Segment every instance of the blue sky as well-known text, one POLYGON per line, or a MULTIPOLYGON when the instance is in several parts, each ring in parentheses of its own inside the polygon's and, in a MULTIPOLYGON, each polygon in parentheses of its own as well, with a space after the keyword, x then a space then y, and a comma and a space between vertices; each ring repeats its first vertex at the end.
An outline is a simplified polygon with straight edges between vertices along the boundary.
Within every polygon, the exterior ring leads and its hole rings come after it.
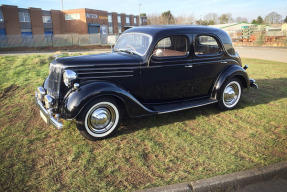
MULTIPOLYGON (((197 19, 202 18, 206 13, 213 12, 217 13, 219 15, 223 13, 232 13, 233 19, 239 16, 246 17, 250 20, 260 15, 264 18, 269 12, 275 11, 282 15, 283 19, 287 16, 287 0, 233 0, 235 1, 227 0, 123 0, 119 1, 113 0, 64 0, 64 9, 89 8, 93 9, 106 10, 110 12, 114 11, 119 13, 138 14, 139 12, 139 3, 142 3, 141 12, 144 12, 148 14, 159 13, 169 10, 176 16, 193 14, 197 19)), ((35 7, 47 10, 54 9, 61 9, 61 0, 0 0, 0 4, 16 5, 22 8, 35 7)))

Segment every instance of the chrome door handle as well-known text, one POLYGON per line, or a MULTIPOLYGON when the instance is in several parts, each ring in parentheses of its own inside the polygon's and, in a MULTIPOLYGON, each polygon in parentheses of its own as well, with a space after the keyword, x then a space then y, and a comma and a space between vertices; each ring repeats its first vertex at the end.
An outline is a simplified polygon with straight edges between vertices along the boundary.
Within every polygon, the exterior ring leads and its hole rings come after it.
POLYGON ((185 67, 190 68, 194 67, 193 66, 191 63, 190 65, 186 65, 185 67))
POLYGON ((220 62, 223 64, 224 64, 228 63, 225 61, 220 62))

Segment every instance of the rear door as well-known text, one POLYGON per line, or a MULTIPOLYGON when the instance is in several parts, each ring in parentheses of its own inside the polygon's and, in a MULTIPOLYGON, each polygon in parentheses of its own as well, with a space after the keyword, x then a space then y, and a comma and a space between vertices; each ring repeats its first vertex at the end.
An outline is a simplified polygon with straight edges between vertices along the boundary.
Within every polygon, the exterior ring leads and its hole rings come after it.
POLYGON ((208 96, 215 81, 219 74, 222 70, 227 64, 224 58, 224 54, 221 43, 217 37, 211 34, 198 34, 194 36, 194 41, 193 45, 194 47, 194 52, 192 53, 193 57, 193 69, 192 92, 192 96, 197 97, 208 96))
POLYGON ((190 48, 190 37, 183 35, 176 35, 174 36, 166 37, 159 41, 153 50, 153 55, 150 60, 149 66, 144 66, 141 70, 141 95, 143 96, 146 103, 153 103, 172 102, 186 99, 191 97, 192 64, 189 52, 190 48))

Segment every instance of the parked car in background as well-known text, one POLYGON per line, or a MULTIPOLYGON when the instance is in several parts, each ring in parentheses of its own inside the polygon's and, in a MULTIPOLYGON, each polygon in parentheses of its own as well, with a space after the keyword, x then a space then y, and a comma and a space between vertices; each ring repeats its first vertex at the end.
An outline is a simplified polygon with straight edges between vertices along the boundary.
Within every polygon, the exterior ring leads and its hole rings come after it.
POLYGON ((112 53, 82 56, 57 58, 50 65, 50 72, 42 87, 38 87, 35 97, 36 103, 44 120, 60 130, 63 126, 59 119, 71 120, 76 119, 77 128, 84 137, 90 140, 106 138, 116 131, 124 114, 132 117, 136 117, 154 114, 160 114, 193 108, 215 103, 223 110, 227 110, 235 108, 240 100, 243 88, 248 90, 250 86, 257 87, 254 80, 249 78, 246 72, 247 66, 243 68, 239 55, 235 52, 230 38, 227 33, 219 29, 200 26, 147 26, 128 29, 119 38, 112 53))

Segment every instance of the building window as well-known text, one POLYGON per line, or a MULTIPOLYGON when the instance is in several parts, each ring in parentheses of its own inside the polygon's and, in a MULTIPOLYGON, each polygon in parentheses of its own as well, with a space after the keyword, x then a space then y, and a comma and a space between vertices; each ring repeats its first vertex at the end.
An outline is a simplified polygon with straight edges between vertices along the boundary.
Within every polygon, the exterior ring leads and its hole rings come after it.
POLYGON ((118 31, 119 34, 122 33, 122 28, 120 27, 119 26, 118 31))
POLYGON ((137 19, 138 18, 134 17, 134 25, 137 25, 137 19))
POLYGON ((1 38, 1 37, 5 37, 6 33, 5 29, 0 29, 0 40, 1 38))
POLYGON ((118 16, 118 23, 121 23, 121 16, 118 16))
POLYGON ((113 27, 111 26, 109 26, 109 34, 113 34, 113 27))
POLYGON ((45 40, 48 42, 52 42, 53 38, 53 29, 51 28, 46 28, 48 29, 44 29, 45 40))
POLYGON ((4 20, 1 8, 0 10, 0 22, 3 22, 4 20))
POLYGON ((65 16, 65 20, 76 20, 80 19, 80 14, 66 14, 65 16))
POLYGON ((19 21, 22 22, 30 22, 30 16, 28 12, 18 12, 19 17, 19 21))
POLYGON ((51 23, 52 21, 51 20, 51 16, 42 16, 43 22, 44 23, 51 23))
POLYGON ((112 22, 112 15, 108 15, 108 22, 112 22))
POLYGON ((130 17, 128 16, 126 16, 126 24, 129 24, 130 22, 130 17))
POLYGON ((101 28, 101 34, 108 34, 108 29, 106 25, 102 25, 101 28))
POLYGON ((32 36, 32 29, 21 29, 21 33, 22 37, 31 38, 32 38, 33 34, 32 36))

